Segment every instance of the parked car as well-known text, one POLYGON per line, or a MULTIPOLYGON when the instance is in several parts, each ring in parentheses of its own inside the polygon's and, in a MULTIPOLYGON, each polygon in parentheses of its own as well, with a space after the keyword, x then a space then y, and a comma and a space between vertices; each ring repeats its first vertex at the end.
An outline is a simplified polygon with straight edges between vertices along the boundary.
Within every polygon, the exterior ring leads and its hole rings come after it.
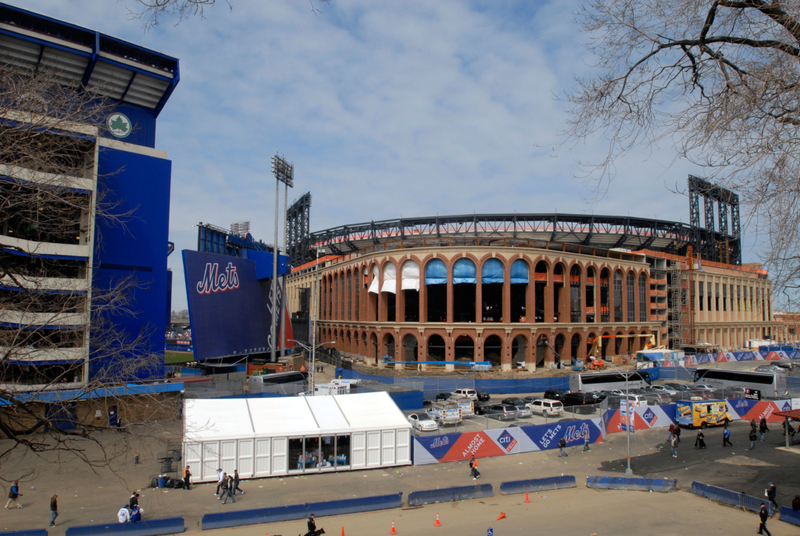
POLYGON ((683 384, 675 383, 666 383, 666 385, 676 390, 678 396, 686 396, 690 395, 692 390, 692 386, 683 384))
POLYGON ((786 373, 788 369, 775 364, 771 364, 767 365, 760 365, 753 370, 756 372, 767 372, 771 373, 778 372, 786 373))
POLYGON ((476 390, 472 389, 455 389, 451 394, 451 398, 467 398, 473 401, 478 400, 478 395, 476 390))
POLYGON ((476 391, 479 402, 480 401, 488 402, 490 400, 490 396, 488 392, 478 390, 476 391))
POLYGON ((441 392, 443 393, 438 393, 435 398, 436 401, 441 401, 448 400, 451 398, 452 394, 448 392, 441 392))
POLYGON ((593 413, 598 402, 595 393, 579 392, 570 392, 565 395, 561 401, 565 409, 566 408, 571 408, 570 411, 577 413, 593 413))
POLYGON ((473 403, 475 415, 485 415, 490 405, 488 402, 478 400, 473 403))
MULTIPOLYGON (((507 404, 512 406, 516 408, 517 412, 517 418, 528 418, 532 416, 532 413, 529 407, 525 404, 513 404, 507 403, 504 399, 503 404, 507 404)), ((519 400, 521 399, 516 399, 519 400)))
POLYGON ((419 431, 433 431, 438 430, 439 427, 436 421, 432 419, 429 415, 422 413, 419 414, 413 413, 408 416, 408 420, 412 425, 413 428, 419 431))
POLYGON ((670 396, 674 396, 678 394, 678 391, 674 388, 667 385, 661 385, 655 384, 650 386, 649 390, 650 389, 654 391, 664 392, 670 396))
POLYGON ((643 391, 647 397, 652 398, 656 404, 667 404, 671 402, 672 398, 670 394, 662 390, 658 390, 650 388, 644 388, 640 390, 643 391))
POLYGON ((557 417, 563 413, 564 408, 562 403, 558 401, 543 399, 536 399, 527 404, 532 413, 544 416, 557 417))
POLYGON ((569 391, 561 389, 551 389, 544 392, 543 398, 552 400, 561 401, 563 400, 563 398, 569 391))
POLYGON ((516 406, 524 406, 528 403, 527 402, 521 398, 509 397, 510 398, 506 398, 501 401, 502 404, 508 404, 516 406))
POLYGON ((512 420, 516 419, 517 415, 517 411, 516 407, 508 404, 497 404, 489 406, 486 414, 500 420, 512 420))

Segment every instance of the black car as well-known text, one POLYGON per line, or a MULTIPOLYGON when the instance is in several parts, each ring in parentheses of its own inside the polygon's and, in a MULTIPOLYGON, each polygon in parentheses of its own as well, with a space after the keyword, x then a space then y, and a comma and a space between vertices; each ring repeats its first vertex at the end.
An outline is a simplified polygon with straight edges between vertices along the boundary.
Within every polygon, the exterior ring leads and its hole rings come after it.
POLYGON ((567 390, 559 389, 551 389, 544 392, 543 398, 553 400, 559 401, 563 401, 563 397, 569 392, 567 390))
POLYGON ((503 404, 507 404, 515 406, 526 406, 527 402, 526 400, 519 398, 515 398, 511 397, 513 398, 507 398, 502 400, 501 403, 503 404))
POLYGON ((571 411, 575 413, 593 413, 595 409, 595 404, 599 403, 597 393, 585 392, 576 392, 574 393, 567 393, 561 401, 565 408, 573 408, 571 411))
POLYGON ((485 415, 490 405, 488 402, 479 400, 474 402, 473 401, 474 413, 477 415, 485 415))
POLYGON ((490 396, 487 392, 483 391, 477 390, 477 396, 479 401, 483 401, 485 402, 490 400, 490 396))

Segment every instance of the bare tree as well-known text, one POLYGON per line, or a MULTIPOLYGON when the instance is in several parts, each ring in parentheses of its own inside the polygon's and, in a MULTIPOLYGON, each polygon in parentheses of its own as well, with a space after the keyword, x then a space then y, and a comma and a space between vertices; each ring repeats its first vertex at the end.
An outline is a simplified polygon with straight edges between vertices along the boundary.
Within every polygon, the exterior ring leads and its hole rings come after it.
POLYGON ((749 216, 748 229, 769 238, 760 243, 760 253, 770 269, 776 291, 782 293, 785 304, 796 295, 799 279, 800 171, 800 3, 796 1, 763 0, 593 0, 579 10, 579 20, 590 39, 590 49, 597 59, 594 76, 578 80, 576 89, 565 97, 572 105, 567 138, 575 142, 601 133, 608 142, 607 151, 601 161, 589 163, 601 186, 613 178, 613 161, 633 149, 645 146, 657 148, 661 145, 700 167, 708 177, 727 188, 738 191, 749 216))
POLYGON ((113 445, 107 442, 109 427, 108 409, 114 405, 124 420, 113 430, 124 432, 141 422, 177 415, 177 404, 160 396, 148 395, 135 387, 125 387, 125 382, 150 375, 163 364, 162 358, 146 350, 150 332, 129 334, 119 329, 118 318, 138 315, 131 295, 143 286, 135 277, 126 277, 93 287, 89 261, 59 258, 53 253, 77 246, 98 247, 92 219, 123 226, 136 212, 123 210, 118 202, 105 201, 95 173, 98 150, 96 140, 114 103, 84 89, 64 87, 59 73, 51 70, 25 71, 1 61, 0 72, 0 402, 0 434, 9 440, 0 442, 0 463, 19 450, 42 455, 53 452, 73 455, 93 467, 107 466, 127 449, 126 434, 117 434, 113 445))
MULTIPOLYGON (((215 5, 218 0, 134 0, 141 6, 131 13, 133 17, 142 20, 146 30, 156 26, 164 19, 177 19, 176 25, 188 18, 197 17, 204 18, 206 9, 215 5)), ((311 10, 315 14, 320 13, 315 1, 321 3, 327 3, 331 0, 308 0, 311 10)), ((230 0, 226 0, 229 10, 233 11, 233 4, 230 0)))

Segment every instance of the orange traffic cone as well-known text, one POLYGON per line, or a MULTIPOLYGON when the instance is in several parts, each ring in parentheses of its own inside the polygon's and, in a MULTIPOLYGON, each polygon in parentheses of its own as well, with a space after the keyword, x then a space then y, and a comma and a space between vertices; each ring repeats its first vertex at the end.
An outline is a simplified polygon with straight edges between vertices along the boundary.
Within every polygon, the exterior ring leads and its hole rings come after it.
POLYGON ((435 525, 434 526, 438 527, 442 526, 440 522, 440 520, 439 513, 437 513, 435 525))
POLYGON ((342 536, 345 536, 345 531, 343 526, 342 529, 342 536))
POLYGON ((496 521, 499 520, 506 518, 506 514, 502 512, 501 512, 500 516, 496 519, 496 521))
POLYGON ((529 497, 529 493, 530 492, 526 491, 526 497, 525 502, 528 503, 530 502, 529 497))
POLYGON ((397 534, 395 527, 395 522, 393 519, 390 534, 393 535, 397 534))

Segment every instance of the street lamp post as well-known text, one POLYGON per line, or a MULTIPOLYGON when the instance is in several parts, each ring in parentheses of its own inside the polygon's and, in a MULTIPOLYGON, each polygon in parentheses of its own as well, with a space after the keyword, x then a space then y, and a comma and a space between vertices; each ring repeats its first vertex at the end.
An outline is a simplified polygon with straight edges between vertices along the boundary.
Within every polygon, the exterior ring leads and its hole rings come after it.
POLYGON ((317 345, 309 345, 299 341, 291 339, 287 339, 287 340, 299 346, 311 354, 312 358, 312 370, 310 388, 309 390, 312 395, 314 393, 315 385, 315 352, 316 348, 324 346, 324 342, 317 345))
POLYGON ((278 316, 277 307, 277 298, 278 286, 277 282, 278 252, 279 199, 279 186, 282 181, 287 187, 293 187, 293 165, 289 163, 282 157, 276 155, 271 158, 273 174, 276 176, 275 221, 273 251, 273 274, 271 288, 272 297, 271 304, 272 308, 271 337, 271 362, 276 362, 276 350, 277 342, 276 329, 278 316))
POLYGON ((626 477, 631 477, 632 475, 631 463, 630 436, 630 432, 632 417, 629 394, 629 378, 632 373, 631 371, 624 371, 610 362, 606 364, 619 372, 625 376, 625 395, 626 417, 627 460, 626 477))

